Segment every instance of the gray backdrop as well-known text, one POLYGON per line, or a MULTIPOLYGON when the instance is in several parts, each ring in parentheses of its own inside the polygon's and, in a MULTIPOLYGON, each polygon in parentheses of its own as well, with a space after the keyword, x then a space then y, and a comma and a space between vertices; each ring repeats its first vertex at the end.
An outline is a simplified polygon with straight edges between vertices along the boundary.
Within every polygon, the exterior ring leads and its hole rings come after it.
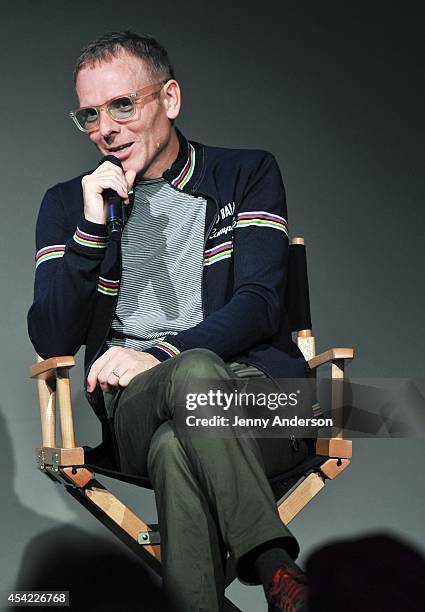
MULTIPOLYGON (((66 116, 75 103, 71 76, 74 59, 83 45, 104 31, 129 27, 157 36, 167 46, 183 89, 183 111, 178 125, 188 137, 214 145, 264 148, 273 151, 281 166, 287 191, 291 233, 307 237, 314 328, 321 351, 331 346, 355 346, 357 355, 349 371, 354 377, 423 377, 423 161, 423 11, 412 3, 269 2, 163 2, 159 4, 124 1, 66 2, 37 0, 2 6, 2 104, 1 123, 3 156, 0 167, 2 191, 2 309, 1 342, 3 351, 0 443, 2 481, 0 571, 1 588, 59 584, 77 591, 83 574, 112 601, 114 589, 123 594, 146 578, 145 607, 156 587, 100 524, 35 469, 34 449, 40 438, 35 386, 26 376, 34 352, 27 338, 25 317, 32 295, 35 220, 42 195, 51 184, 70 178, 97 164, 98 153, 66 116), (130 569, 112 582, 108 576, 127 565, 130 569), (78 571, 76 561, 87 563, 78 571)), ((312 550, 330 541, 385 530, 421 547, 423 543, 423 440, 357 440, 352 466, 293 522, 292 527, 302 546, 301 564, 312 550)), ((94 444, 100 439, 97 423, 82 395, 81 367, 73 375, 78 444, 94 444)), ((155 521, 153 495, 105 480, 137 511, 144 507, 144 519, 155 521)), ((235 585, 229 592, 246 612, 265 609, 260 589, 235 585)))

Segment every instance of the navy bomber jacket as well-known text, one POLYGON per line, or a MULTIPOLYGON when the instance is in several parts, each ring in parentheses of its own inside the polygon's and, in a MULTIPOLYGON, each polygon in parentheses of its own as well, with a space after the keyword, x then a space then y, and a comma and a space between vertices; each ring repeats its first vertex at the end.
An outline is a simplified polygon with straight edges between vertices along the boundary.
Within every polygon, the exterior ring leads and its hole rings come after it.
MULTIPOLYGON (((284 189, 279 168, 273 156, 266 151, 217 148, 188 141, 177 131, 180 143, 179 155, 171 168, 162 176, 174 189, 207 199, 205 230, 202 299, 204 320, 195 326, 165 338, 148 351, 162 362, 192 347, 210 349, 224 359, 253 364, 273 378, 302 377, 306 374, 306 363, 299 349, 293 342, 284 304, 288 254, 287 214, 284 189)), ((118 298, 121 270, 120 242, 108 241, 105 225, 89 222, 84 218, 81 180, 80 176, 50 188, 43 199, 38 217, 36 235, 36 267, 34 300, 28 315, 29 334, 36 351, 44 358, 62 355, 74 355, 82 345, 86 345, 85 360, 86 374, 94 361, 105 349, 118 298)), ((106 414, 101 391, 98 387, 88 398, 98 417, 105 424, 106 414)), ((132 214, 130 201, 125 214, 132 214)))

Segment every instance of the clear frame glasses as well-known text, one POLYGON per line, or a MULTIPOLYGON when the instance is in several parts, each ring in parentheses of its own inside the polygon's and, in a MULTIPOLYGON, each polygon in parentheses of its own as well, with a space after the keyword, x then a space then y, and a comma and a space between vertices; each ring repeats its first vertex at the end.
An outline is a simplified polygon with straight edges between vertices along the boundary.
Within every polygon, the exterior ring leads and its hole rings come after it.
POLYGON ((70 112, 69 114, 77 126, 79 130, 86 133, 95 130, 99 127, 100 113, 103 108, 115 122, 124 122, 134 117, 136 110, 136 105, 153 94, 159 93, 167 81, 163 81, 159 83, 147 86, 137 91, 122 95, 109 100, 102 105, 96 106, 83 107, 70 112))

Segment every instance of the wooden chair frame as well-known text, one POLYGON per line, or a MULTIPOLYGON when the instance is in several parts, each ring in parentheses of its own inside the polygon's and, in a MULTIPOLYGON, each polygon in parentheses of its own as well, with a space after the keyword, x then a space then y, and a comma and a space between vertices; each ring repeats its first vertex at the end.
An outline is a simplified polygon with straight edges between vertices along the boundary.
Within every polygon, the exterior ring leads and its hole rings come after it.
MULTIPOLYGON (((69 370, 76 364, 72 356, 55 357, 43 360, 37 356, 37 362, 30 369, 30 377, 35 378, 37 382, 40 410, 42 442, 36 450, 36 458, 39 469, 50 478, 59 483, 109 529, 152 568, 161 575, 160 537, 157 525, 149 525, 137 516, 95 478, 95 473, 86 467, 84 449, 75 445, 69 370), (56 429, 56 395, 59 406, 61 445, 57 444, 56 429)), ((315 441, 315 454, 323 459, 320 464, 301 476, 287 493, 277 502, 278 512, 283 523, 288 524, 324 487, 327 479, 332 480, 349 466, 352 453, 352 441, 343 438, 343 428, 337 425, 332 432, 332 438, 320 438, 315 441)), ((346 361, 354 358, 353 348, 332 348, 316 356, 315 341, 311 328, 297 332, 297 343, 308 363, 314 377, 319 366, 331 363, 332 381, 343 381, 346 361)), ((342 384, 332 385, 331 412, 333 419, 339 418, 343 405, 342 384)), ((226 573, 226 587, 236 576, 233 561, 229 558, 226 573)), ((225 611, 239 610, 227 597, 225 601, 225 611)), ((293 238, 291 244, 304 244, 303 238, 293 238)))

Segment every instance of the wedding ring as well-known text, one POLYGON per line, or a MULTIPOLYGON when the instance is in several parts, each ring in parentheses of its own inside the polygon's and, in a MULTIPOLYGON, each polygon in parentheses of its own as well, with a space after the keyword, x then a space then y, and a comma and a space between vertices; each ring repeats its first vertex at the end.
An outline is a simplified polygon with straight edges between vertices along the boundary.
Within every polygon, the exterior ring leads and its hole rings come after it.
POLYGON ((112 373, 118 378, 120 378, 120 376, 117 372, 113 371, 112 373))

